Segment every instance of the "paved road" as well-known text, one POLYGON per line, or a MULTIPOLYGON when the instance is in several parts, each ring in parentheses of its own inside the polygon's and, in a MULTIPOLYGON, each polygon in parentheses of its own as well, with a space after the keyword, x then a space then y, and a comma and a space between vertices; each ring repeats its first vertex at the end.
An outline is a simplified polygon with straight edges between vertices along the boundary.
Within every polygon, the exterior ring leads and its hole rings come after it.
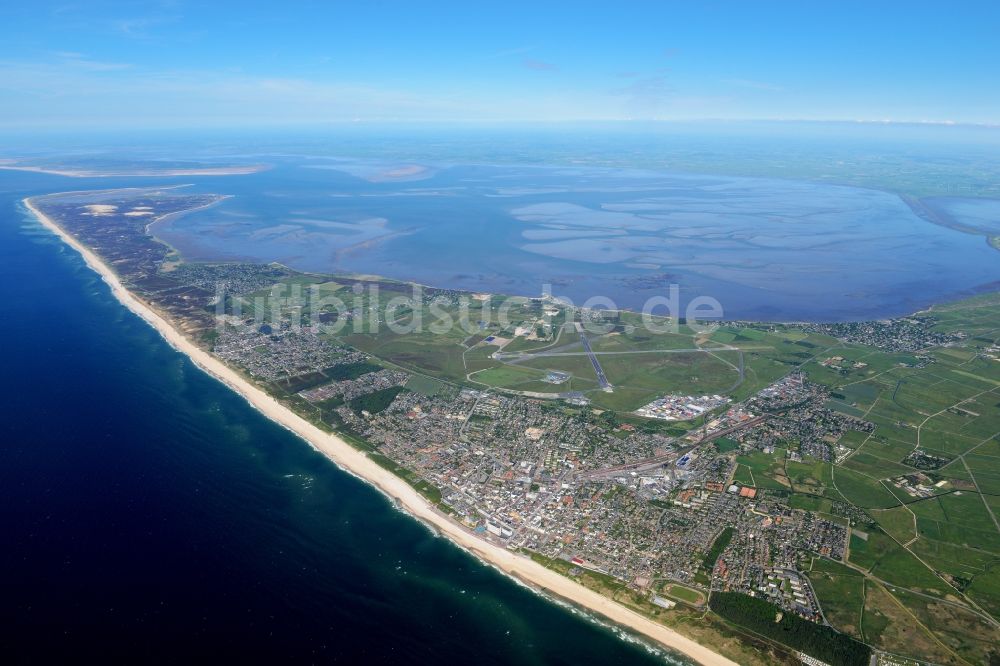
POLYGON ((585 332, 581 331, 580 336, 581 342, 592 363, 598 381, 601 388, 607 390, 613 387, 607 379, 603 370, 595 354, 592 349, 585 332))

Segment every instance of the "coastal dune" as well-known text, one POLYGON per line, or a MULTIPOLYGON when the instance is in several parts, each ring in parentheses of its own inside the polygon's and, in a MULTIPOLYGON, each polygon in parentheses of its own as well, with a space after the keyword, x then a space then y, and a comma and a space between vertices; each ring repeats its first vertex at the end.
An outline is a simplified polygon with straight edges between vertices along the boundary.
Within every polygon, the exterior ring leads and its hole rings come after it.
POLYGON ((574 604, 708 666, 726 666, 736 664, 708 648, 605 597, 555 572, 528 558, 478 538, 440 513, 407 483, 380 466, 336 435, 325 432, 298 415, 183 335, 158 313, 127 290, 113 271, 94 253, 80 243, 34 205, 30 197, 22 201, 41 223, 82 256, 88 266, 103 278, 118 301, 155 328, 170 345, 191 359, 194 364, 242 396, 254 407, 270 419, 290 430, 343 469, 369 483, 398 503, 400 507, 479 559, 534 588, 574 604))

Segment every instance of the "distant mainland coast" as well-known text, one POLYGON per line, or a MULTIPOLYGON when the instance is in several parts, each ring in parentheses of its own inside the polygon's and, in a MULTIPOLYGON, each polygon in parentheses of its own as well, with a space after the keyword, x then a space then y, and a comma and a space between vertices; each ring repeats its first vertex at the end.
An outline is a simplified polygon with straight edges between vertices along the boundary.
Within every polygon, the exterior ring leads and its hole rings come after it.
POLYGON ((246 175, 260 172, 269 169, 268 165, 219 166, 218 167, 204 166, 176 168, 114 169, 87 169, 52 167, 32 165, 21 165, 16 162, 8 162, 0 161, 0 170, 12 170, 80 178, 105 177, 157 177, 180 176, 213 176, 246 175))

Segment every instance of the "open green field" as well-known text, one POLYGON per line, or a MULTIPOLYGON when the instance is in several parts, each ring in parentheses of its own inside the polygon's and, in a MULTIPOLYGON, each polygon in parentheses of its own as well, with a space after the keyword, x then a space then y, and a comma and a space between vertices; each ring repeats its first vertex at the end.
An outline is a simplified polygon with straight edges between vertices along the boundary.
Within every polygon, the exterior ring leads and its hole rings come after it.
MULTIPOLYGON (((627 394, 628 400, 617 409, 635 409, 667 393, 694 395, 725 393, 739 383, 738 359, 735 352, 695 352, 672 353, 599 353, 598 359, 606 376, 618 393, 627 394)), ((540 356, 508 364, 504 367, 530 369, 543 373, 553 370, 570 374, 576 380, 591 382, 591 389, 597 388, 596 376, 590 358, 581 351, 571 356, 540 356)), ((611 406, 605 396, 591 395, 596 403, 611 406)))
POLYGON ((853 569, 831 562, 830 565, 839 566, 839 571, 828 565, 826 572, 815 570, 807 575, 828 622, 837 629, 856 638, 862 638, 861 627, 865 593, 865 578, 853 569))
POLYGON ((818 461, 801 462, 787 461, 785 465, 785 472, 794 489, 798 493, 802 493, 818 495, 827 495, 833 490, 832 467, 829 463, 818 461))
POLYGON ((835 487, 846 500, 862 508, 870 509, 879 508, 888 508, 901 504, 895 495, 878 479, 849 469, 845 467, 838 467, 833 474, 833 482, 835 487))
MULTIPOLYGON (((575 328, 557 323, 545 339, 533 340, 514 336, 515 327, 529 327, 539 315, 537 307, 515 307, 507 312, 512 324, 502 329, 496 324, 498 307, 485 311, 472 311, 465 319, 489 321, 475 334, 458 327, 441 332, 395 333, 384 324, 376 332, 346 325, 337 339, 374 355, 396 366, 452 382, 526 392, 558 394, 569 391, 584 391, 599 407, 629 412, 667 393, 698 395, 724 393, 740 400, 779 378, 838 341, 826 337, 789 330, 783 333, 745 328, 734 334, 723 328, 709 337, 682 326, 674 333, 653 333, 637 326, 637 316, 623 312, 620 328, 608 334, 587 334, 606 375, 615 388, 613 393, 600 392, 590 359, 584 352, 575 328), (542 381, 550 370, 571 374, 569 382, 556 385, 542 381), (493 335, 506 343, 501 346, 484 340, 493 335), (492 355, 501 351, 505 356, 499 360, 492 355)), ((448 316, 459 319, 459 310, 444 308, 448 316)), ((401 310, 400 322, 411 321, 410 314, 401 310)), ((342 291, 337 295, 349 300, 342 291)))
POLYGON ((791 488, 791 484, 784 470, 785 449, 776 449, 772 455, 757 451, 750 454, 737 456, 736 461, 739 465, 746 466, 755 481, 755 485, 760 488, 779 490, 786 490, 791 488))
POLYGON ((752 486, 756 486, 756 482, 750 467, 744 464, 737 463, 736 469, 733 478, 733 482, 743 485, 752 486))
POLYGON ((679 584, 670 583, 663 586, 661 591, 665 596, 696 606, 702 606, 705 602, 705 594, 699 591, 679 584))
POLYGON ((439 380, 422 375, 412 375, 405 385, 408 390, 430 397, 435 396, 449 391, 449 385, 439 380))
POLYGON ((867 539, 860 538, 857 534, 851 534, 849 562, 867 571, 874 577, 885 582, 922 593, 943 597, 947 596, 951 591, 949 586, 919 559, 885 533, 875 531, 867 532, 867 539))
POLYGON ((870 512, 882 529, 900 543, 907 543, 917 536, 916 527, 916 519, 910 507, 900 506, 895 508, 880 510, 874 510, 870 512))

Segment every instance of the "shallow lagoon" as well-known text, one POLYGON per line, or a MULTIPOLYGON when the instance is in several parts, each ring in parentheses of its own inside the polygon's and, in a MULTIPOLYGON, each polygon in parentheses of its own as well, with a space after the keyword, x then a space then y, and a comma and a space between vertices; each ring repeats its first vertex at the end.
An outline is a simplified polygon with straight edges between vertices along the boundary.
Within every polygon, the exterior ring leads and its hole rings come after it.
POLYGON ((200 180, 198 189, 237 195, 217 206, 153 228, 156 234, 192 258, 278 261, 306 271, 377 274, 438 286, 529 295, 541 294, 544 284, 579 303, 596 294, 637 310, 651 296, 665 294, 669 282, 680 283, 684 299, 704 294, 720 300, 728 318, 792 320, 844 320, 892 316, 971 292, 1000 279, 1000 256, 983 238, 930 223, 915 214, 897 195, 876 190, 788 180, 681 175, 649 171, 591 168, 442 165, 427 166, 325 159, 284 159, 267 172, 235 178, 200 180))
POLYGON ((992 236, 1000 235, 1000 200, 984 198, 954 197, 933 197, 924 200, 924 204, 932 211, 943 217, 943 221, 977 231, 983 234, 992 236))

